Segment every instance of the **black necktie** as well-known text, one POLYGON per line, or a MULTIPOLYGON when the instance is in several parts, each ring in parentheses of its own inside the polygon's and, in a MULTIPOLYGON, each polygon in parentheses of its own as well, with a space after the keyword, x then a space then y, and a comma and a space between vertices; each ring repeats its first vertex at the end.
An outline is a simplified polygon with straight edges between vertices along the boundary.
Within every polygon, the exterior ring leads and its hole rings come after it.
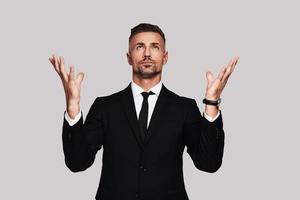
POLYGON ((143 101, 141 110, 139 114, 139 121, 141 132, 141 136, 143 141, 146 135, 147 129, 148 112, 148 96, 154 94, 151 90, 149 93, 145 92, 143 92, 141 93, 143 97, 143 101))

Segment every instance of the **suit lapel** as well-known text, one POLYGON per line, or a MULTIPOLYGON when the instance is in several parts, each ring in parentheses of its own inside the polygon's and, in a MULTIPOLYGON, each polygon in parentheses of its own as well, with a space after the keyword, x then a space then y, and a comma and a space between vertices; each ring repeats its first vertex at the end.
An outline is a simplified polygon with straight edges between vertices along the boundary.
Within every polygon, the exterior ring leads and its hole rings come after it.
POLYGON ((156 103, 149 123, 148 130, 147 135, 146 133, 145 141, 142 141, 141 134, 135 108, 133 96, 131 88, 131 82, 123 91, 121 98, 122 107, 127 117, 130 126, 133 131, 132 131, 140 147, 143 149, 145 145, 149 142, 150 138, 158 131, 156 131, 159 125, 159 120, 162 116, 165 108, 168 104, 166 103, 168 99, 168 92, 169 92, 163 84, 159 95, 156 103))
POLYGON ((146 144, 144 145, 148 144, 149 141, 152 136, 153 138, 153 135, 157 134, 157 131, 156 131, 160 124, 160 119, 164 116, 165 112, 164 112, 166 108, 168 105, 167 100, 168 102, 168 92, 169 92, 164 85, 163 83, 162 86, 162 87, 159 95, 154 108, 149 124, 147 132, 144 143, 146 144))
POLYGON ((143 148, 143 142, 141 137, 140 130, 137 117, 136 114, 136 110, 135 108, 133 96, 131 88, 131 84, 129 84, 123 91, 123 96, 122 94, 121 99, 122 107, 127 117, 129 124, 136 139, 141 148, 143 148))

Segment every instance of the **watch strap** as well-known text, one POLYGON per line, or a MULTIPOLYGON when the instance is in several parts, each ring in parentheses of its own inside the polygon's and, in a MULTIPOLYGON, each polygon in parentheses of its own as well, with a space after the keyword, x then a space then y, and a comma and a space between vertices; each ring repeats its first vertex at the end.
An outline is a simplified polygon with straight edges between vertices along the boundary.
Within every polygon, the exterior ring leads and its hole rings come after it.
POLYGON ((205 98, 204 98, 202 102, 205 104, 210 105, 219 106, 221 102, 221 98, 220 98, 217 100, 209 100, 205 98))

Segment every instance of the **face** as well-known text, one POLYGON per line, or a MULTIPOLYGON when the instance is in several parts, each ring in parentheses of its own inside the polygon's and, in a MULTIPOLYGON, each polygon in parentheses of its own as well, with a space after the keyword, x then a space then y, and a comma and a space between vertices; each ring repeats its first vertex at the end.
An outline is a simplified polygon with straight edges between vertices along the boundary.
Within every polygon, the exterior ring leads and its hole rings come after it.
POLYGON ((138 78, 142 78, 147 79, 152 78, 158 75, 160 76, 162 71, 163 65, 167 63, 168 56, 168 52, 165 50, 165 46, 163 38, 158 33, 154 32, 143 32, 135 35, 131 40, 129 44, 129 51, 127 54, 128 63, 132 66, 133 72, 133 76, 137 76, 138 78))

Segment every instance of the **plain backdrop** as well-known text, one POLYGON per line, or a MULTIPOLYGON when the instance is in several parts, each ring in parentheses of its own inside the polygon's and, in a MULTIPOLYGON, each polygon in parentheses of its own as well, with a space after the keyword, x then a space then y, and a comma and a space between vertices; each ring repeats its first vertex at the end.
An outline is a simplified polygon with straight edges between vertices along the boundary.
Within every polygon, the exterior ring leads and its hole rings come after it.
POLYGON ((0 199, 70 199, 75 200, 94 199, 100 178, 102 155, 102 150, 98 152, 94 163, 87 171, 73 174, 65 165, 61 137, 65 99, 61 81, 47 58, 53 53, 64 56, 67 65, 74 64, 76 72, 83 71, 86 75, 82 85, 81 106, 85 117, 92 103, 97 96, 109 95, 125 88, 131 80, 131 68, 126 59, 130 29, 139 23, 146 22, 159 25, 166 34, 169 61, 164 67, 162 80, 166 87, 180 95, 196 99, 201 113, 204 107, 202 102, 205 92, 206 82, 205 71, 210 70, 216 75, 222 67, 234 56, 240 56, 239 62, 222 94, 221 108, 223 116, 225 135, 225 147, 222 167, 214 174, 205 173, 196 169, 185 149, 184 158, 184 180, 189 197, 193 200, 202 199, 210 200, 231 199, 299 199, 300 164, 299 159, 299 63, 300 38, 299 23, 299 1, 240 1, 236 0, 220 1, 163 1, 159 0, 145 1, 87 1, 45 1, 31 0, 25 1, 1 0, 0 5, 0 92, 1 127, 0 150, 1 157, 0 170, 0 199))

